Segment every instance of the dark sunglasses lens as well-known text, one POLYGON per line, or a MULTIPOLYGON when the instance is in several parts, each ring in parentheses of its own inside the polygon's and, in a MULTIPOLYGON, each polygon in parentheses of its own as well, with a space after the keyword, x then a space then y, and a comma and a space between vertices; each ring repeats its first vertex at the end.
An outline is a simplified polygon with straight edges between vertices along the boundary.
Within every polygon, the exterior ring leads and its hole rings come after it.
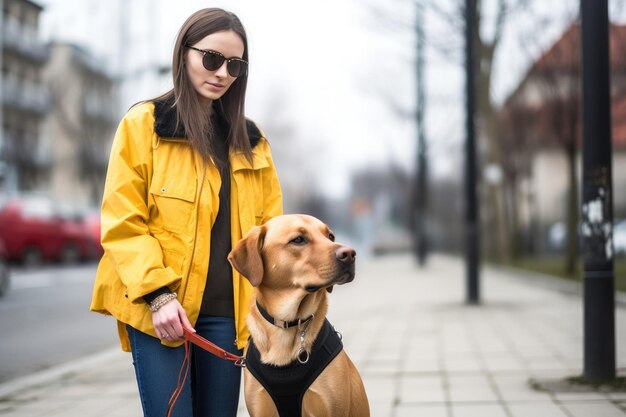
POLYGON ((230 60, 227 67, 229 74, 234 77, 239 77, 245 75, 247 70, 247 65, 245 62, 238 60, 230 60))
POLYGON ((212 71, 219 69, 222 65, 225 59, 223 56, 214 53, 206 52, 203 58, 203 65, 207 70, 212 71))

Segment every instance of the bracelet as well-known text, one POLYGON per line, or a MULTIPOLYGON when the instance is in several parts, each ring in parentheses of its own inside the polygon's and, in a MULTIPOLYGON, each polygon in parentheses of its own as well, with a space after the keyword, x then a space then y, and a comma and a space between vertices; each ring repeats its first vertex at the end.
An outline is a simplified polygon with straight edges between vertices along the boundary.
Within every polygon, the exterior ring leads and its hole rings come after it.
POLYGON ((152 312, 156 312, 157 311, 164 305, 173 300, 177 298, 177 294, 175 292, 171 293, 165 293, 158 296, 149 304, 149 307, 152 312))

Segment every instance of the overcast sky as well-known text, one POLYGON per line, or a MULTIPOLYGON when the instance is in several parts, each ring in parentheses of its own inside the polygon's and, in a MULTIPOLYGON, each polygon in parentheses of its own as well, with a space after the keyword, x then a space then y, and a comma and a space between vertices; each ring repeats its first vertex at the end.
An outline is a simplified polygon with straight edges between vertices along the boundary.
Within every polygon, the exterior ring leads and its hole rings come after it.
MULTIPOLYGON (((96 58, 103 60, 112 73, 141 74, 126 84, 123 107, 158 94, 169 88, 170 82, 148 74, 155 65, 169 65, 176 32, 187 17, 199 8, 210 6, 222 7, 237 13, 246 28, 250 47, 250 72, 247 101, 247 115, 261 124, 279 122, 292 128, 294 137, 292 142, 280 143, 282 154, 304 155, 309 164, 303 164, 303 173, 317 187, 336 197, 348 192, 350 172, 356 168, 385 165, 391 162, 411 171, 415 160, 415 129, 412 119, 398 117, 389 105, 390 101, 408 110, 413 108, 415 87, 413 71, 415 41, 412 29, 402 27, 401 22, 412 23, 414 14, 413 2, 402 0, 319 0, 312 2, 285 0, 174 1, 158 0, 39 0, 46 7, 40 25, 44 39, 69 40, 87 47, 96 58)), ((456 57, 446 57, 429 49, 428 53, 427 82, 427 131, 432 150, 433 168, 441 174, 459 172, 459 162, 453 155, 461 155, 463 131, 463 73, 456 57)), ((505 33, 502 51, 498 56, 494 95, 500 102, 513 89, 528 67, 533 56, 555 40, 564 27, 572 2, 557 0, 538 1, 532 11, 518 16, 505 33)), ((452 38, 450 24, 427 14, 427 32, 437 40, 452 38)))

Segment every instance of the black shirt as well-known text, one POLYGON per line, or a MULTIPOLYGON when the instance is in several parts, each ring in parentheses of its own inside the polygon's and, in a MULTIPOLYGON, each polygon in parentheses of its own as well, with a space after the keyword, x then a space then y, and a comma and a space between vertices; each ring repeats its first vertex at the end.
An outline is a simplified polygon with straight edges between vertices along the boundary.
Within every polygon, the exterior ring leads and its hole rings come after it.
POLYGON ((228 158, 228 127, 226 123, 220 116, 213 117, 213 126, 214 132, 213 143, 216 158, 220 161, 218 165, 222 182, 219 193, 219 211, 211 231, 210 259, 206 286, 203 297, 200 314, 229 317, 234 317, 233 283, 232 268, 227 258, 232 246, 231 233, 230 198, 230 166, 228 158))

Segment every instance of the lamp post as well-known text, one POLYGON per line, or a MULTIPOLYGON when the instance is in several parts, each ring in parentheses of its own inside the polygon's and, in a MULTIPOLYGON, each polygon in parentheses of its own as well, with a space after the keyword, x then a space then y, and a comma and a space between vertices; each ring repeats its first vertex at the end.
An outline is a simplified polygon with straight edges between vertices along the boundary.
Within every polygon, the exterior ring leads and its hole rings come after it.
POLYGON ((465 0, 465 9, 466 75, 466 139, 465 186, 466 196, 465 229, 466 273, 466 300, 468 304, 480 304, 479 271, 479 257, 480 245, 478 221, 478 205, 476 191, 476 156, 475 133, 476 85, 475 69, 477 60, 475 32, 477 24, 476 7, 476 0, 465 0))
POLYGON ((420 2, 416 2, 416 80, 416 112, 417 146, 415 191, 414 224, 413 236, 414 246, 414 253, 417 261, 420 266, 425 265, 427 254, 426 212, 428 192, 427 185, 427 154, 425 132, 425 112, 424 51, 425 37, 424 32, 423 19, 424 5, 420 2))
POLYGON ((581 0, 582 89, 583 143, 582 236, 584 260, 584 378, 605 381, 614 379, 616 375, 615 348, 615 316, 612 226, 613 221, 611 147, 610 62, 609 56, 608 15, 608 0, 581 0))

